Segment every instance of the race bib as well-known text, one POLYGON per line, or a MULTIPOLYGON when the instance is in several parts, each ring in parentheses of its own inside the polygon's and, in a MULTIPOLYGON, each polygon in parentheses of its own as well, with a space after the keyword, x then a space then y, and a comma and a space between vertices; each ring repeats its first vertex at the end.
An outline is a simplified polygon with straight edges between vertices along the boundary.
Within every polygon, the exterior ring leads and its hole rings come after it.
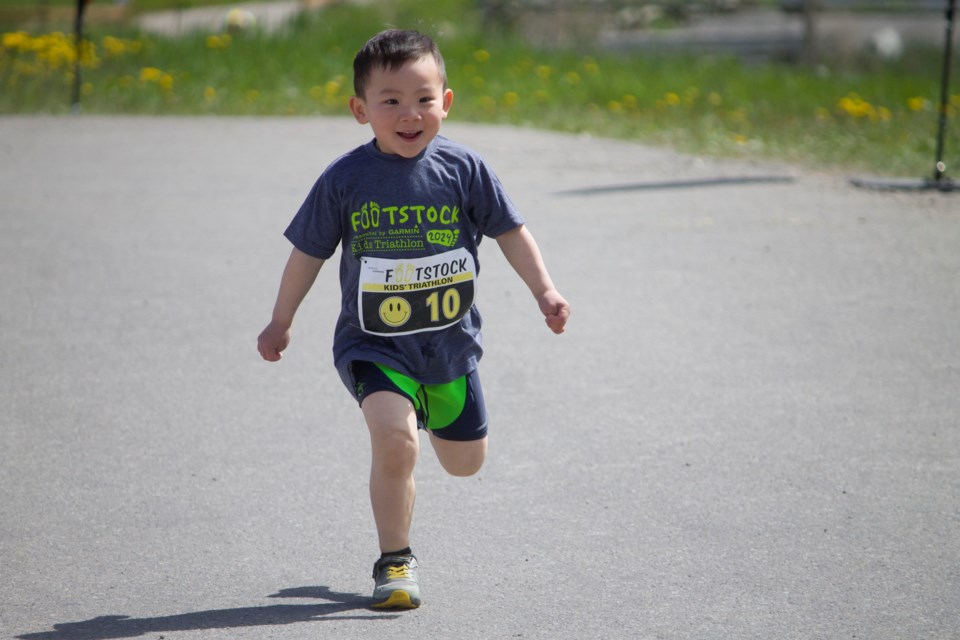
POLYGON ((361 259, 358 306, 361 326, 365 332, 378 335, 395 336, 442 329, 457 323, 473 305, 475 294, 476 269, 473 257, 464 247, 449 252, 416 259, 386 259, 365 257, 361 259))

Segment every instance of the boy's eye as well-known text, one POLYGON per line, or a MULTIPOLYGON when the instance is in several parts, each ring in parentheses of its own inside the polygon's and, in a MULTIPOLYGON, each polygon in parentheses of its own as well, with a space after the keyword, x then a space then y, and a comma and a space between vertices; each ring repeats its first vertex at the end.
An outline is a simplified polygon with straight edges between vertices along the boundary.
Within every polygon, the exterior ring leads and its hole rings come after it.
POLYGON ((391 98, 384 101, 385 104, 390 105, 395 105, 399 103, 397 99, 395 99, 391 98))
POLYGON ((422 97, 420 100, 421 103, 428 103, 433 101, 433 98, 431 97, 422 97))

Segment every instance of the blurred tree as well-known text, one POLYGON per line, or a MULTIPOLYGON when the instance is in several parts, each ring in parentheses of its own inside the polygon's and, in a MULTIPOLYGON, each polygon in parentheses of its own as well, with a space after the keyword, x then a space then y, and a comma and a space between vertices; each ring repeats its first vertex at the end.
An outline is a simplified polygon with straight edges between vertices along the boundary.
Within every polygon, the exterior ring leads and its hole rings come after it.
POLYGON ((817 40, 817 13, 820 8, 820 4, 821 0, 802 0, 803 40, 800 61, 809 64, 814 64, 818 61, 817 40))
POLYGON ((482 26, 485 32, 489 33, 493 32, 502 33, 509 32, 513 26, 509 5, 510 0, 478 0, 482 19, 482 26))

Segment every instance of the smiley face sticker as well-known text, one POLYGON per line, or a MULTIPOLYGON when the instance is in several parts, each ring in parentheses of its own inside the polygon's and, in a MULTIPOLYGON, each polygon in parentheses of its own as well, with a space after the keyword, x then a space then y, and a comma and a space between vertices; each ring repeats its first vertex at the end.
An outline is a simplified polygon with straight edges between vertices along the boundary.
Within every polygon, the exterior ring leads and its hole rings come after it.
POLYGON ((411 318, 411 307, 409 302, 404 298, 397 296, 392 296, 387 298, 380 304, 379 311, 379 315, 384 324, 395 328, 403 325, 411 318))

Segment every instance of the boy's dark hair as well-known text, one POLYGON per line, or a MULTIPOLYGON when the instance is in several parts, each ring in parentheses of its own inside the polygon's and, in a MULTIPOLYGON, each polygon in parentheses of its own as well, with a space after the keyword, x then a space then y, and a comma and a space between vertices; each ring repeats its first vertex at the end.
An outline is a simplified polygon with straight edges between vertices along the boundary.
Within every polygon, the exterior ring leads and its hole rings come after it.
POLYGON ((448 88, 444 60, 436 43, 429 37, 418 32, 409 30, 389 29, 378 34, 369 39, 356 55, 353 63, 354 73, 354 92, 357 97, 364 98, 366 85, 372 71, 378 68, 395 72, 406 64, 420 59, 428 55, 433 57, 439 69, 444 89, 448 88))

